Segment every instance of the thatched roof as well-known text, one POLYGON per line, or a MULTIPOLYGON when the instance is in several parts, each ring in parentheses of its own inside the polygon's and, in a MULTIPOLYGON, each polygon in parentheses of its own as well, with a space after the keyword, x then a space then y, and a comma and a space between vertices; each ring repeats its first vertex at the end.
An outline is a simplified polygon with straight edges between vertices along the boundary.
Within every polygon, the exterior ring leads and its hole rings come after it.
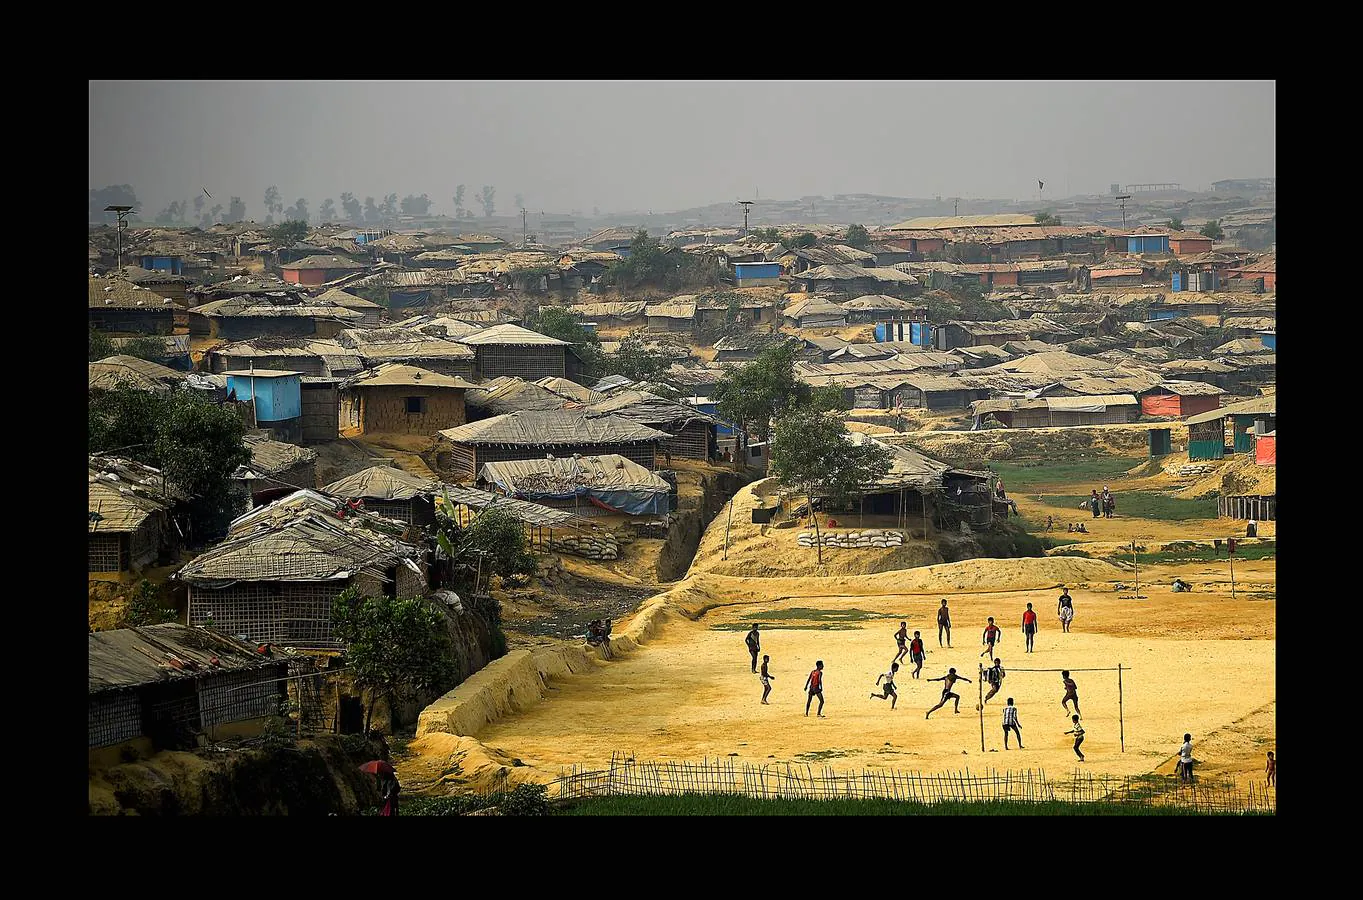
POLYGON ((89 364, 89 390, 109 390, 122 386, 156 392, 163 392, 184 382, 186 374, 136 357, 121 355, 114 355, 89 364))
POLYGON ((166 681, 207 677, 222 672, 239 672, 279 666, 285 658, 272 652, 260 653, 257 646, 209 629, 169 623, 88 633, 88 693, 125 689, 166 681))

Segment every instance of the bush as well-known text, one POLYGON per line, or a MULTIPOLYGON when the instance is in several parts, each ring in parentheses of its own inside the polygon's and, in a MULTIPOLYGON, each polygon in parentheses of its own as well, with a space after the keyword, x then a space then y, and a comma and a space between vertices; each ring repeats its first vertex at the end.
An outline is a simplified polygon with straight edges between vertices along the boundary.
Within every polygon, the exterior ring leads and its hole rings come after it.
POLYGON ((547 790, 542 784, 523 783, 508 791, 501 791, 485 794, 468 794, 431 798, 412 798, 407 804, 406 811, 412 815, 441 816, 460 816, 495 807, 508 816, 547 816, 550 812, 547 790))
POLYGON ((530 552, 529 544, 520 521, 508 512, 491 507, 483 512, 468 526, 467 535, 470 549, 486 552, 491 573, 505 578, 517 574, 532 575, 536 569, 535 556, 530 552))

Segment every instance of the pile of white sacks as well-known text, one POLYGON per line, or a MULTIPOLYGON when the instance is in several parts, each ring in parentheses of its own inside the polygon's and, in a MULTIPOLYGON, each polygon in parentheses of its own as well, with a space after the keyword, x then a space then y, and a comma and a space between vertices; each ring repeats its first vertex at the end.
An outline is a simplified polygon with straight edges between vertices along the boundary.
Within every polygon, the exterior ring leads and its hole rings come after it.
MULTIPOLYGON (((841 532, 823 532, 819 534, 820 541, 825 548, 864 549, 885 549, 902 545, 905 540, 903 532, 891 530, 868 529, 859 531, 841 532)), ((800 547, 814 548, 817 544, 814 532, 801 532, 797 537, 797 542, 800 547)))

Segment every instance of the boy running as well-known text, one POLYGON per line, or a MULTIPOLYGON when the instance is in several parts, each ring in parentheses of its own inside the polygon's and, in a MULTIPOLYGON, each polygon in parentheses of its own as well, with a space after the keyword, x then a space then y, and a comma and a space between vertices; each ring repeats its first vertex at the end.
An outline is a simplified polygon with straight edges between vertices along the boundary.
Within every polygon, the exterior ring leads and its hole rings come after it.
POLYGON ((989 691, 985 695, 983 699, 985 703, 1000 690, 1002 680, 1006 674, 1001 664, 1001 660, 996 658, 993 662, 992 666, 984 670, 984 676, 990 687, 989 691))
POLYGON ((1081 751, 1080 747, 1084 739, 1085 732, 1080 722, 1080 717, 1077 715, 1072 715, 1073 728, 1064 734, 1074 735, 1075 739, 1074 744, 1074 750, 1080 762, 1085 761, 1085 757, 1081 751))
POLYGON ((1074 704, 1074 710, 1076 714, 1080 712, 1079 699, 1077 696, 1077 686, 1074 680, 1070 676, 1069 670, 1066 670, 1061 673, 1065 691, 1062 701, 1062 707, 1068 711, 1067 704, 1072 700, 1074 704))
POLYGON ((1032 653, 1033 649, 1034 637, 1037 630, 1037 616, 1032 607, 1032 603, 1028 603, 1022 617, 1022 628, 1025 639, 1025 652, 1032 653))
POLYGON ((892 662, 896 663, 900 662, 908 651, 907 644, 907 629, 906 622, 901 621, 899 629, 894 635, 898 649, 897 655, 892 662))
POLYGON ((816 668, 809 674, 805 687, 808 693, 805 714, 807 718, 812 700, 817 696, 819 703, 817 717, 824 717, 822 710, 824 706, 824 699, 822 685, 823 661, 816 661, 816 668))
POLYGON ((942 638, 944 630, 946 637, 946 646, 950 648, 950 636, 951 624, 949 611, 946 598, 943 598, 941 607, 937 610, 937 623, 939 627, 939 647, 942 647, 942 638))
POLYGON ((988 617, 988 623, 983 632, 982 641, 986 646, 985 650, 979 656, 987 656, 992 659, 995 645, 1001 637, 1001 631, 995 623, 993 617, 988 617))
POLYGON ((916 679, 919 678, 925 659, 925 651, 920 631, 915 631, 913 640, 910 644, 909 650, 910 660, 915 664, 915 668, 912 673, 912 677, 916 679))
POLYGON ((1014 704, 1014 698, 1007 698, 1007 704, 1003 710, 1003 738, 1006 750, 1010 749, 1008 741, 1010 731, 1017 737, 1019 749, 1024 749, 1021 736, 1017 710, 1014 704))
POLYGON ((754 623, 750 632, 746 635, 745 642, 751 657, 752 668, 752 672, 756 673, 758 669, 758 656, 760 649, 760 638, 758 628, 758 624, 754 623))
POLYGON ((878 677, 877 682, 878 687, 883 683, 883 692, 880 694, 871 693, 869 698, 887 699, 891 699, 891 708, 894 709, 897 702, 897 694, 895 688, 894 679, 899 669, 899 663, 892 663, 890 671, 884 673, 878 677))
POLYGON ((953 685, 958 681, 963 681, 971 684, 970 679, 957 675, 955 668, 950 668, 948 674, 939 678, 929 679, 927 681, 943 681, 944 685, 940 702, 926 713, 925 718, 930 718, 931 712, 941 708, 950 698, 955 700, 954 712, 959 715, 960 696, 952 692, 953 685))
POLYGON ((761 702, 764 705, 769 705, 767 698, 771 690, 771 681, 775 676, 770 674, 768 670, 770 655, 763 655, 760 673, 760 679, 763 686, 763 692, 761 702))

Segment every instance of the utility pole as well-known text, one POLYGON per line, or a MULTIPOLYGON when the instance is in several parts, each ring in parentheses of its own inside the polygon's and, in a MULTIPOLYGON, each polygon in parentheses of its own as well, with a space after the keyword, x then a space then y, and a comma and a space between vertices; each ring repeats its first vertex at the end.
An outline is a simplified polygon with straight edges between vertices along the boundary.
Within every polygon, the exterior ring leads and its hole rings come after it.
POLYGON ((523 222, 523 233, 522 250, 526 249, 528 244, 527 235, 527 214, 526 210, 523 206, 521 210, 523 222))
POLYGON ((123 270, 122 259, 122 242, 121 238, 123 231, 127 228, 126 217, 134 207, 131 206, 110 205, 104 208, 106 212, 115 212, 117 216, 116 239, 118 272, 121 276, 123 270))
POLYGON ((1119 202, 1122 214, 1123 229, 1125 229, 1127 224, 1125 208, 1125 202, 1133 196, 1130 194, 1120 194, 1115 197, 1119 202))
POLYGON ((957 197, 953 199, 953 215, 955 216, 959 214, 959 202, 961 198, 957 197))
POLYGON ((736 202, 743 207, 744 218, 743 233, 744 237, 748 236, 748 230, 749 211, 754 202, 755 201, 743 201, 741 200, 736 202))

